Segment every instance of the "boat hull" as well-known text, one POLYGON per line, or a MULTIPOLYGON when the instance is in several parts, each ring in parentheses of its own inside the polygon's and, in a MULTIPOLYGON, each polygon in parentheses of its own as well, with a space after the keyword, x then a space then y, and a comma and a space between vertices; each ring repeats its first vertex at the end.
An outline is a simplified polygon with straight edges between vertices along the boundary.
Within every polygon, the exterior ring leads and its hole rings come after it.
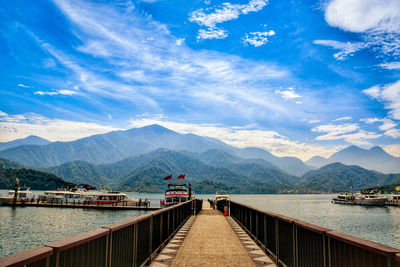
POLYGON ((374 199, 357 199, 355 200, 355 204, 359 205, 370 206, 384 206, 387 200, 386 198, 382 198, 376 199, 376 198, 374 199))

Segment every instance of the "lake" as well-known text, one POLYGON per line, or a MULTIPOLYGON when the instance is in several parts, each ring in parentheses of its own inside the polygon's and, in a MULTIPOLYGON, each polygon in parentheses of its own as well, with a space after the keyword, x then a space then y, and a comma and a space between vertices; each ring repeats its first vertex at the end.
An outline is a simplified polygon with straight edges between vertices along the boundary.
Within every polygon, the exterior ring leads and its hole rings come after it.
MULTIPOLYGON (((400 247, 400 207, 369 207, 332 204, 331 200, 334 195, 231 195, 232 200, 247 204, 258 208, 295 218, 346 233, 394 247, 400 247)), ((133 210, 125 211, 78 209, 33 207, 20 207, 16 208, 4 206, 0 206, 0 258, 27 249, 43 245, 47 243, 95 229, 147 213, 144 211, 137 211, 133 210)), ((148 194, 128 193, 129 196, 137 198, 148 198, 153 206, 159 206, 159 201, 164 194, 148 194)), ((196 195, 196 198, 213 199, 215 195, 196 195)), ((6 190, 0 190, 0 195, 6 193, 6 190)))

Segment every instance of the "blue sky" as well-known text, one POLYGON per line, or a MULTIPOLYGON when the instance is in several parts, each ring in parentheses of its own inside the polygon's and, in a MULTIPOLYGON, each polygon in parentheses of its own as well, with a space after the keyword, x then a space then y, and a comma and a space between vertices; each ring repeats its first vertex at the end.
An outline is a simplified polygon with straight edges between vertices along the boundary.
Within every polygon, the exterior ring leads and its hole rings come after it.
POLYGON ((0 12, 0 62, 2 71, 0 75, 0 141, 8 141, 33 134, 52 140, 67 141, 94 134, 157 123, 180 132, 212 136, 239 147, 256 146, 264 148, 279 156, 297 156, 304 160, 315 155, 328 156, 337 150, 353 144, 368 148, 378 144, 394 155, 400 156, 400 2, 396 0, 380 1, 375 0, 289 1, 266 0, 204 1, 164 0, 120 1, 30 1, 17 0, 3 2, 0 12))

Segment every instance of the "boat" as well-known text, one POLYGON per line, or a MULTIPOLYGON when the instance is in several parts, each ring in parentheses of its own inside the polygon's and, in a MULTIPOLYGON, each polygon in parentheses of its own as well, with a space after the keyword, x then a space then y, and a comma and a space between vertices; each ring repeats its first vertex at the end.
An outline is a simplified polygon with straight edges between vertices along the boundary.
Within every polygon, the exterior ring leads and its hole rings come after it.
POLYGON ((391 206, 400 206, 400 194, 391 194, 387 195, 388 197, 388 198, 385 204, 391 206))
POLYGON ((25 202, 30 201, 32 200, 34 196, 29 187, 19 187, 18 185, 17 190, 12 190, 8 191, 8 194, 0 196, 0 204, 5 205, 10 205, 16 202, 25 202))
POLYGON ((191 184, 181 183, 172 183, 168 184, 168 187, 165 193, 165 197, 162 201, 161 199, 160 202, 161 207, 167 207, 187 201, 194 198, 194 192, 192 192, 191 188, 191 184))
POLYGON ((215 201, 224 200, 229 200, 229 196, 227 192, 223 190, 219 190, 218 192, 217 190, 215 197, 215 201))
POLYGON ((373 192, 369 192, 371 193, 359 193, 355 194, 355 204, 359 205, 372 206, 384 206, 387 200, 387 197, 383 196, 379 193, 373 192))
POLYGON ((344 193, 340 194, 334 198, 332 200, 333 203, 338 204, 343 204, 354 205, 355 203, 355 198, 353 194, 351 193, 344 193))
POLYGON ((43 202, 50 203, 76 204, 93 205, 112 205, 120 203, 127 206, 149 205, 149 202, 140 203, 141 201, 129 197, 125 194, 118 191, 109 191, 103 190, 99 191, 95 190, 90 190, 83 187, 79 187, 71 190, 63 189, 45 191, 44 194, 39 196, 39 200, 43 202))

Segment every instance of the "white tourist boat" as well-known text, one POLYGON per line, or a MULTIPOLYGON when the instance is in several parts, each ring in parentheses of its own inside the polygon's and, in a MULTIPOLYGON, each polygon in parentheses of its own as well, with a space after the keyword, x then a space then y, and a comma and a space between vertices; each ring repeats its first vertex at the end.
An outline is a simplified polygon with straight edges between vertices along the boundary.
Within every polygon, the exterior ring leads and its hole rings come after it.
POLYGON ((218 192, 217 190, 215 197, 215 201, 224 200, 229 200, 229 196, 227 192, 223 190, 219 190, 218 192))
POLYGON ((387 197, 382 195, 378 193, 370 192, 372 193, 359 193, 355 194, 355 204, 359 205, 372 206, 384 206, 387 200, 387 197))
POLYGON ((400 206, 400 194, 391 194, 386 196, 388 197, 386 204, 386 205, 395 206, 400 206))
POLYGON ((12 190, 8 191, 8 194, 0 196, 0 204, 7 205, 13 204, 15 202, 13 201, 20 202, 26 202, 32 200, 32 199, 34 196, 29 187, 18 187, 17 192, 14 190, 12 190), (15 197, 16 194, 16 199, 15 197))
POLYGON ((99 191, 95 190, 89 190, 79 187, 81 188, 70 190, 62 189, 49 191, 45 191, 44 194, 39 196, 39 200, 43 202, 52 203, 76 204, 95 205, 111 205, 121 203, 121 205, 131 206, 135 206, 139 204, 139 200, 134 198, 130 198, 127 194, 116 191, 109 191, 103 190, 99 191))
POLYGON ((332 199, 332 202, 336 204, 341 204, 354 205, 355 203, 355 198, 353 194, 351 193, 342 193, 344 194, 339 194, 339 195, 332 199))

